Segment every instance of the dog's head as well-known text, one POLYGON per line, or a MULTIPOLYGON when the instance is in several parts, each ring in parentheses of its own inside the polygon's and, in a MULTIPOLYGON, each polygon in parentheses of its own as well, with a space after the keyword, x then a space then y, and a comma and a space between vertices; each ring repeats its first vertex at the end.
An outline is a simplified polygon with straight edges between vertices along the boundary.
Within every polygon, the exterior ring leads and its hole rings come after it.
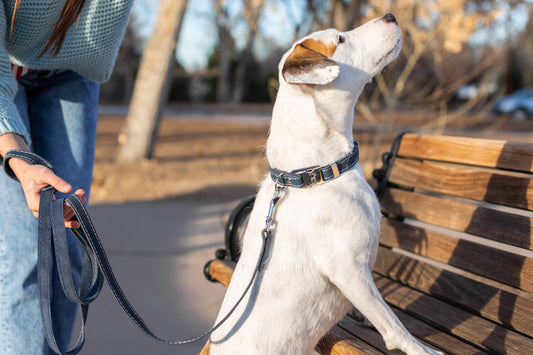
POLYGON ((362 87, 368 82, 388 64, 398 56, 401 48, 401 31, 395 18, 391 13, 371 21, 353 30, 346 32, 342 32, 332 29, 315 32, 295 43, 292 47, 283 57, 280 63, 280 79, 289 84, 327 85, 332 84, 338 89, 352 91, 362 87))

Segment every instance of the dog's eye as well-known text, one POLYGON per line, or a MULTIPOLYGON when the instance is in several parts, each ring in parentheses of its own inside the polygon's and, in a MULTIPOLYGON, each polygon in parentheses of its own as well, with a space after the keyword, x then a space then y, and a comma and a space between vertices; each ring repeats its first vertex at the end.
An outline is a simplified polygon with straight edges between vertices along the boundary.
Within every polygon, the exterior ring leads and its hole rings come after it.
POLYGON ((338 44, 340 44, 345 43, 345 39, 346 40, 344 36, 340 35, 337 36, 338 44))

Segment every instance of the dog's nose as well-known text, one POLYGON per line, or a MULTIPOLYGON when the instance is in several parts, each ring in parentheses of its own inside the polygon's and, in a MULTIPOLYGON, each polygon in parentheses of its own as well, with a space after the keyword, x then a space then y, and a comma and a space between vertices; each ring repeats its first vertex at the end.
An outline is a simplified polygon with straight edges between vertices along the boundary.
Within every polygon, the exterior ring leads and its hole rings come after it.
POLYGON ((384 15, 382 19, 387 22, 393 22, 397 24, 398 23, 395 17, 392 13, 386 13, 388 14, 384 15))

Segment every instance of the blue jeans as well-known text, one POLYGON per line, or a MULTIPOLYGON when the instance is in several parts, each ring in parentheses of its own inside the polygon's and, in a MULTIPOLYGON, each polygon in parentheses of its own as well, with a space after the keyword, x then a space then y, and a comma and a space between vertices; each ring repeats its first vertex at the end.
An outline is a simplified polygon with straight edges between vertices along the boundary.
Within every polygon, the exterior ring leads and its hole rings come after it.
MULTIPOLYGON (((18 79, 19 87, 15 100, 19 111, 31 136, 30 146, 33 151, 48 160, 54 167, 57 174, 73 186, 73 191, 83 187, 88 197, 92 176, 96 135, 97 107, 99 85, 71 71, 60 70, 31 72, 18 79)), ((44 336, 39 306, 37 283, 37 220, 28 208, 20 184, 11 179, 0 171, 0 355, 51 354, 44 336)), ((68 348, 77 313, 77 306, 69 302, 60 291, 60 283, 57 274, 52 283, 54 291, 52 309, 55 332, 60 347, 64 350, 68 348)), ((71 251, 71 259, 79 278, 83 250, 69 231, 69 247, 71 251)))

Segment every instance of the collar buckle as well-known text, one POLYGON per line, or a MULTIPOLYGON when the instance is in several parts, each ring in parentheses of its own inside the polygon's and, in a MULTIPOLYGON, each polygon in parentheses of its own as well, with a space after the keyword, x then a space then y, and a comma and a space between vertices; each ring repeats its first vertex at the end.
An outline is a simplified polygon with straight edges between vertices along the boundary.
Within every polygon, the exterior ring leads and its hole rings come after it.
POLYGON ((307 187, 312 185, 318 183, 325 181, 323 173, 321 167, 310 169, 296 174, 301 176, 304 187, 307 187))

